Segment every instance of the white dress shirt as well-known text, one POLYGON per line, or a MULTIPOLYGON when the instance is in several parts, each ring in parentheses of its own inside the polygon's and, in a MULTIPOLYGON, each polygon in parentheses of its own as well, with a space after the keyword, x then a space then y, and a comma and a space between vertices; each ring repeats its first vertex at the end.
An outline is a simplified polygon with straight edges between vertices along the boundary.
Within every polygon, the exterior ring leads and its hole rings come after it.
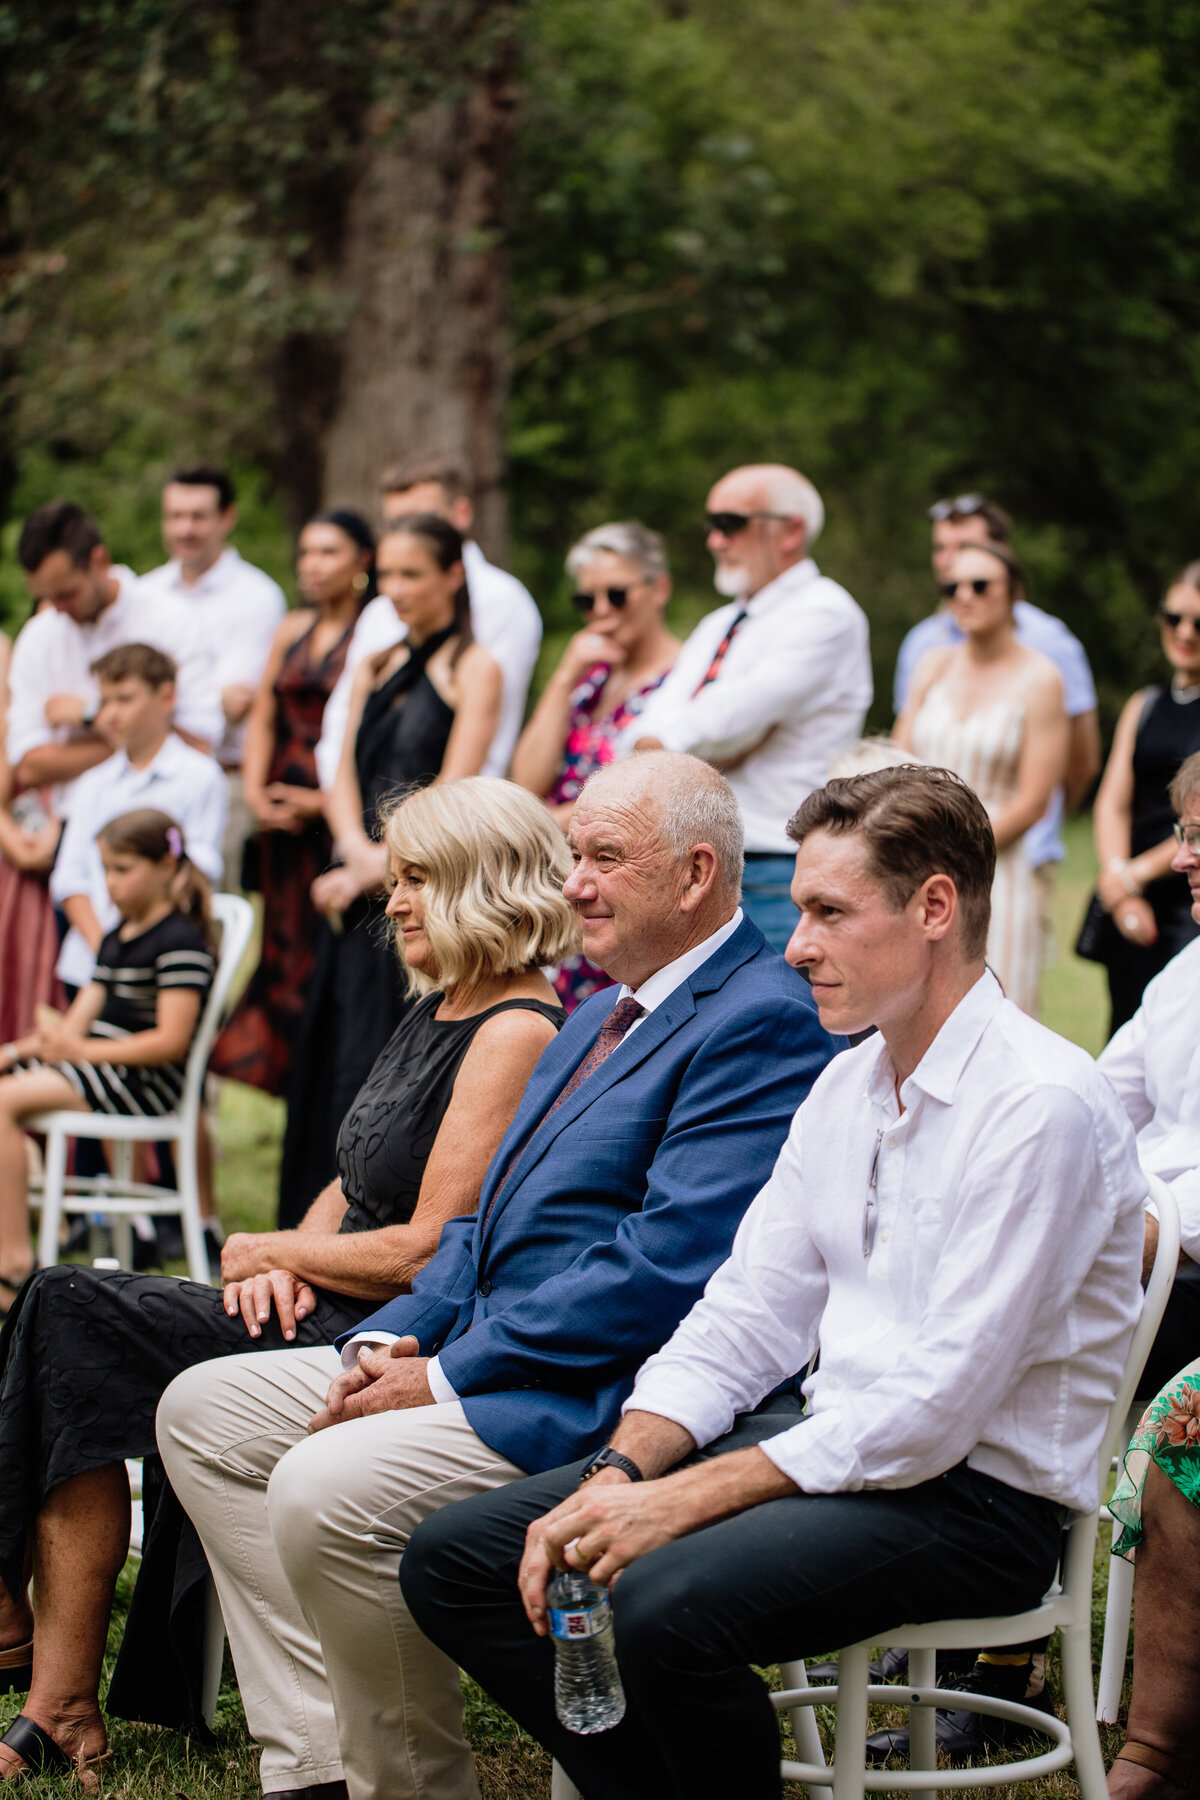
MULTIPOLYGON (((10 675, 11 698, 7 738, 9 760, 14 767, 29 751, 50 744, 66 744, 73 735, 69 727, 51 727, 45 719, 45 704, 52 695, 70 692, 93 706, 99 699, 98 685, 89 670, 92 663, 114 647, 144 642, 170 655, 177 665, 175 724, 215 746, 221 738, 224 724, 211 652, 184 602, 147 592, 129 568, 115 565, 109 572, 119 583, 117 598, 90 624, 80 625, 65 614, 49 608, 31 616, 13 645, 10 675)), ((58 787, 57 809, 64 818, 70 813, 77 782, 58 787)))
MULTIPOLYGON (((1063 681, 1065 710, 1071 719, 1096 710, 1097 698, 1092 675, 1084 647, 1062 621, 1022 599, 1015 604, 1014 617, 1017 641, 1047 656, 1058 669, 1063 681)), ((962 644, 964 637, 949 609, 939 610, 918 623, 904 638, 897 660, 894 687, 895 712, 898 716, 903 710, 920 659, 931 650, 962 644)), ((1023 837, 1027 862, 1035 868, 1064 859, 1066 853, 1060 834, 1065 798, 1061 787, 1055 790, 1045 814, 1023 837)))
MULTIPOLYGON (((707 938, 659 970, 636 990, 623 983, 613 1004, 631 996, 644 1010, 626 1029, 626 1038, 637 1030, 647 1016, 658 1007, 732 936, 742 922, 743 912, 739 905, 730 919, 707 938)), ((354 1367, 358 1353, 357 1346, 367 1343, 375 1347, 398 1340, 397 1334, 373 1332, 356 1334, 342 1348, 343 1368, 354 1367)), ((443 1373, 436 1355, 427 1364, 426 1377, 436 1402, 448 1403, 459 1399, 456 1391, 443 1373)))
MULTIPOLYGON (((120 915, 109 897, 95 834, 112 819, 137 808, 154 807, 170 815, 182 830, 187 855, 215 886, 222 874, 222 844, 228 804, 226 776, 215 759, 188 746, 172 732, 150 764, 136 769, 123 749, 79 777, 75 784, 75 801, 50 879, 51 896, 60 906, 72 895, 87 895, 105 934, 119 923, 120 915)), ((64 940, 57 967, 58 977, 71 986, 82 987, 91 977, 96 955, 78 930, 72 926, 64 940)))
POLYGON ((1110 1081, 1137 1134, 1137 1147, 1143 1170, 1160 1177, 1171 1187, 1181 1214, 1181 1246, 1188 1257, 1200 1263, 1200 942, 1198 938, 1183 949, 1147 987, 1137 1013, 1117 1032, 1098 1058, 1098 1067, 1110 1081))
MULTIPOLYGON (((193 583, 184 582, 180 561, 175 558, 141 577, 142 592, 177 599, 192 611, 213 659, 215 684, 219 693, 235 684, 257 689, 280 621, 286 612, 286 600, 279 585, 263 571, 245 561, 233 546, 227 546, 211 567, 193 583)), ((240 768, 247 721, 234 725, 223 719, 224 731, 217 749, 218 760, 227 768, 240 768)))
MULTIPOLYGON (((463 561, 470 601, 472 629, 477 641, 499 662, 504 680, 499 720, 483 770, 488 775, 505 776, 523 723, 526 698, 541 644, 543 622, 530 593, 517 578, 489 563, 476 543, 469 540, 464 544, 463 561)), ((405 638, 406 630, 388 597, 380 595, 366 605, 356 624, 340 676, 325 706, 316 757, 319 780, 324 790, 333 786, 343 745, 355 670, 366 657, 391 648, 405 638)))
POLYGON ((820 1351, 820 1368, 804 1382, 811 1417, 760 1444, 765 1454, 806 1493, 915 1486, 961 1462, 1023 1491, 1080 1511, 1096 1506, 1098 1449, 1142 1302, 1139 1283, 1146 1188, 1128 1122, 1090 1057, 1018 1011, 989 972, 962 999, 897 1097, 892 1057, 878 1035, 831 1061, 801 1106, 772 1175, 745 1215, 728 1258, 664 1349, 644 1364, 627 1406, 673 1419, 704 1447, 820 1351))
POLYGON ((688 638, 673 668, 622 737, 619 747, 626 754, 641 737, 659 738, 666 748, 690 752, 719 765, 745 758, 725 771, 743 812, 746 852, 792 855, 796 847, 787 836, 786 823, 809 793, 826 782, 829 762, 858 738, 873 694, 866 616, 849 594, 807 558, 787 570, 746 602, 747 616, 734 634, 717 677, 696 694, 716 651, 743 603, 737 600, 705 617, 688 638))

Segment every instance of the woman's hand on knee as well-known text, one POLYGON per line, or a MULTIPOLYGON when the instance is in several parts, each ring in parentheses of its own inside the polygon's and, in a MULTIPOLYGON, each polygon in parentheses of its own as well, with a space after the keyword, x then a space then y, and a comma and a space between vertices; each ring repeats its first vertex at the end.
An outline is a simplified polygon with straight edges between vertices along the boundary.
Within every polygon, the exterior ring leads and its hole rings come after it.
POLYGON ((223 1299, 226 1312, 232 1317, 241 1316, 251 1338, 258 1339, 274 1305, 284 1337, 289 1342, 295 1338, 298 1323, 315 1310, 316 1298, 311 1286, 286 1270, 276 1269, 246 1280, 229 1282, 225 1285, 223 1299))

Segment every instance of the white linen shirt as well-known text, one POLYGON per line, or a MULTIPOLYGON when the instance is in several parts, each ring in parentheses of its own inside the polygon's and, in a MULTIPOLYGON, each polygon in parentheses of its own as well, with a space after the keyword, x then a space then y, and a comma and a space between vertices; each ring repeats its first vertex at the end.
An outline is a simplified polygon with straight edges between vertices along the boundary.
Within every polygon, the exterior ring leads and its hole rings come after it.
MULTIPOLYGON (((614 1003, 629 997, 637 1000, 644 1010, 627 1028, 625 1036, 630 1036, 643 1023, 645 1018, 659 1006, 730 938, 742 922, 743 912, 739 905, 731 919, 700 943, 656 972, 637 991, 622 983, 614 1003)), ((343 1368, 350 1369, 356 1364, 359 1346, 365 1343, 376 1347, 398 1341, 397 1334, 380 1332, 358 1333, 346 1341, 342 1351, 343 1368)), ((434 1356, 427 1364, 426 1377, 436 1402, 449 1404, 459 1397, 434 1356)))
MULTIPOLYGON (((211 653, 187 607, 180 601, 146 592, 130 568, 115 565, 109 572, 119 583, 118 597, 90 624, 80 625, 65 614, 49 608, 31 616, 14 642, 10 670, 10 703, 7 744, 10 763, 14 766, 30 751, 48 744, 66 744, 73 735, 68 727, 51 727, 45 719, 45 704, 53 694, 76 694, 90 705, 98 702, 99 690, 89 666, 115 646, 144 642, 170 655, 177 665, 175 724, 214 745, 222 738, 223 720, 211 653)), ((78 782, 58 787, 57 811, 68 817, 78 782)))
POLYGON ((747 614, 730 643, 718 675, 697 695, 696 690, 743 602, 735 601, 705 617, 687 640, 673 668, 619 741, 619 752, 626 755, 641 737, 656 737, 670 750, 687 751, 719 765, 745 758, 724 771, 743 811, 746 852, 794 855, 795 847, 786 832, 787 821, 810 792, 825 783, 830 762, 859 737, 873 693, 866 616, 847 592, 806 559, 783 572, 745 604, 747 614))
POLYGON ((1137 1013, 1114 1036, 1098 1058, 1098 1067, 1110 1081, 1137 1134, 1137 1147, 1143 1170, 1160 1177, 1171 1187, 1181 1214, 1181 1246, 1188 1257, 1200 1263, 1200 1007, 1200 941, 1190 943, 1148 985, 1137 1013))
MULTIPOLYGON (((286 611, 286 601, 280 586, 265 572, 245 561, 235 547, 227 546, 210 568, 192 584, 184 583, 180 561, 175 558, 140 577, 142 590, 157 597, 170 596, 191 610, 213 659, 215 684, 219 694, 230 685, 244 685, 254 691, 259 685, 278 626, 286 611)), ((217 748, 218 758, 225 768, 240 768, 247 721, 234 725, 223 719, 224 731, 217 748)))
MULTIPOLYGON (((499 663, 504 681, 498 723, 482 773, 505 776, 523 723, 527 695, 542 639, 542 618, 529 592, 517 578, 489 563, 476 543, 468 539, 463 548, 463 562, 469 595, 472 629, 477 640, 499 663)), ((343 670, 326 703, 316 755, 319 780, 323 789, 332 787, 342 751, 354 674, 365 657, 387 650, 403 640, 407 632, 389 598, 380 594, 363 609, 348 647, 343 670)))
MULTIPOLYGON (((1096 710, 1098 702, 1093 679, 1084 647, 1062 621, 1025 600, 1015 602, 1014 617, 1017 641, 1047 656, 1057 667, 1063 681, 1065 710, 1071 719, 1096 710)), ((948 608, 932 614, 912 628, 902 642, 895 671, 894 700, 896 715, 902 712, 918 663, 927 652, 963 643, 964 637, 948 608)), ((1064 859, 1065 849, 1060 835, 1065 798, 1061 787, 1055 790, 1045 814, 1024 836, 1025 859, 1035 868, 1064 859)))
MULTIPOLYGON (((137 808, 154 807, 170 815, 181 826, 187 855, 215 885, 220 880, 223 866, 222 843, 228 806, 226 776, 214 758, 201 753, 171 733, 151 762, 141 769, 134 768, 124 750, 118 750, 104 762, 85 772, 75 783, 75 804, 66 826, 50 881, 51 896, 60 906, 72 895, 87 895, 106 934, 120 922, 120 915, 109 896, 95 834, 112 819, 137 808)), ((56 972, 65 983, 80 988, 90 980, 96 956, 76 927, 71 927, 63 942, 56 972)))
POLYGON ((989 972, 965 995, 901 1090, 900 1111, 891 1056, 878 1035, 832 1060, 800 1108, 771 1177, 744 1217, 728 1258, 664 1349, 645 1363, 626 1406, 673 1419, 704 1447, 820 1351, 820 1368, 803 1383, 811 1416, 759 1446, 803 1492, 821 1493, 915 1486, 966 1459, 973 1469, 1077 1511, 1097 1505, 1097 1462, 1102 1435, 1139 1312, 1145 1183, 1128 1123, 1090 1057, 1018 1011, 989 972), (863 1254, 871 1203, 873 1249, 863 1254))

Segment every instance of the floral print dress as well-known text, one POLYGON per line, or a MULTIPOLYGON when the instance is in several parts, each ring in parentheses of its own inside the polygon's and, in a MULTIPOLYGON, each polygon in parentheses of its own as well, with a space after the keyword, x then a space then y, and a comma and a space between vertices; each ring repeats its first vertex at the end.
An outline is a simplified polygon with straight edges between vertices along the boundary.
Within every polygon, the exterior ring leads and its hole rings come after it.
POLYGON ((1200 1508, 1200 1357, 1165 1385, 1150 1403, 1137 1426, 1124 1459, 1123 1473, 1108 1505, 1123 1529, 1113 1543, 1113 1553, 1133 1561, 1133 1552, 1143 1536, 1141 1517, 1142 1495, 1150 1464, 1155 1462, 1192 1505, 1200 1508))
MULTIPOLYGON (((622 732, 644 708, 647 700, 663 681, 666 672, 638 690, 631 692, 611 714, 598 719, 595 714, 611 670, 608 664, 599 663, 588 669, 571 695, 570 714, 563 765, 547 799, 552 806, 576 801, 588 777, 617 758, 616 744, 622 732)), ((553 982, 561 1003, 568 1014, 593 994, 613 984, 608 976, 580 954, 564 959, 553 982)))

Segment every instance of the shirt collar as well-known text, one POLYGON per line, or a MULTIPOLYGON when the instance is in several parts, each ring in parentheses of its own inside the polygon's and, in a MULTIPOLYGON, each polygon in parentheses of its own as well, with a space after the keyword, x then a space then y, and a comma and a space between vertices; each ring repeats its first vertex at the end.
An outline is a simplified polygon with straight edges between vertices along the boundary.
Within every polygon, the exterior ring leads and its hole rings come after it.
POLYGON ((473 575, 476 579, 490 567, 480 547, 474 540, 465 539, 463 543, 462 561, 465 575, 469 584, 473 575))
POLYGON ((182 579, 180 558, 171 559, 167 565, 169 572, 168 582, 171 589, 184 597, 221 590, 233 576, 237 566, 242 560, 235 546, 226 545, 216 560, 194 584, 184 584, 182 579))
POLYGON ((622 983, 617 1000, 631 997, 638 1002, 646 1013, 650 1013, 663 1003, 674 990, 693 975, 734 933, 744 918, 742 909, 739 905, 730 919, 707 938, 658 970, 635 990, 622 983))
POLYGON ((168 779, 178 773, 184 758, 185 745, 173 730, 168 735, 160 749, 150 763, 139 769, 134 768, 124 748, 115 751, 111 760, 113 779, 118 782, 128 777, 144 779, 168 779))
POLYGON ((744 603, 746 612, 753 616, 769 611, 819 578, 820 572, 814 560, 808 557, 786 569, 744 603))
MULTIPOLYGON (((947 1018, 918 1065, 901 1087, 901 1102, 908 1108, 913 1087, 946 1104, 952 1103, 959 1078, 988 1025, 1004 1002, 1003 989, 990 969, 986 969, 947 1018)), ((895 1109, 895 1068, 885 1042, 880 1037, 877 1053, 867 1079, 867 1097, 876 1104, 895 1109)))

